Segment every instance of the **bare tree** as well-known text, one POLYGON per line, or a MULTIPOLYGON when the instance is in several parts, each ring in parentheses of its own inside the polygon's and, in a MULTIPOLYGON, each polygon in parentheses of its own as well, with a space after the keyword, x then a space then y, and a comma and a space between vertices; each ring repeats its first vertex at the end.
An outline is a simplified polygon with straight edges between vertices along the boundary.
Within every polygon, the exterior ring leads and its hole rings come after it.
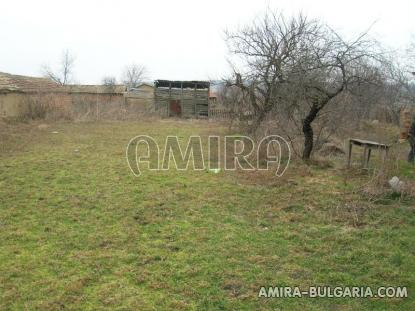
POLYGON ((410 150, 408 156, 408 162, 414 164, 415 164, 415 117, 414 115, 412 122, 412 124, 409 130, 408 137, 408 141, 410 146, 410 150))
POLYGON ((146 79, 147 71, 145 67, 141 65, 135 64, 131 64, 126 66, 125 67, 122 74, 122 81, 129 89, 135 87, 145 79, 146 79))
POLYGON ((105 87, 108 92, 109 93, 113 93, 115 90, 117 84, 116 77, 112 76, 106 76, 102 78, 102 83, 105 87))
POLYGON ((301 75, 298 80, 300 83, 298 89, 302 91, 305 102, 308 107, 308 112, 306 116, 302 121, 302 129, 304 136, 304 148, 302 156, 305 161, 310 158, 313 147, 314 136, 312 125, 313 121, 319 116, 321 112, 329 103, 334 102, 338 104, 342 104, 342 102, 333 100, 354 85, 365 84, 370 84, 378 78, 379 74, 376 67, 373 63, 376 53, 373 48, 373 43, 365 39, 366 32, 353 41, 348 42, 344 40, 330 29, 326 29, 321 34, 323 35, 322 40, 317 41, 312 45, 311 58, 305 57, 305 67, 301 61, 299 71, 301 75))
POLYGON ((373 42, 366 40, 366 32, 354 40, 348 42, 328 27, 315 20, 310 20, 301 14, 288 19, 281 15, 273 12, 268 12, 263 18, 233 33, 227 32, 227 41, 231 52, 239 57, 239 61, 242 65, 240 70, 234 69, 236 79, 228 84, 238 86, 247 94, 256 117, 252 128, 253 132, 261 124, 267 114, 273 110, 291 111, 293 116, 302 118, 296 123, 301 123, 301 129, 304 139, 302 156, 305 161, 310 158, 314 144, 314 133, 312 125, 329 103, 334 102, 338 105, 342 102, 335 99, 352 85, 372 79, 375 73, 376 55, 373 42))
POLYGON ((71 54, 69 50, 65 50, 62 55, 60 66, 56 70, 52 70, 48 65, 44 65, 42 69, 44 76, 49 78, 55 82, 61 85, 66 85, 71 83, 73 78, 73 72, 75 59, 73 55, 71 54))
POLYGON ((409 44, 409 46, 407 50, 407 55, 409 66, 408 66, 412 75, 415 75, 415 37, 413 37, 413 41, 409 44))
POLYGON ((298 17, 287 20, 281 15, 272 12, 266 14, 262 19, 256 20, 253 24, 240 29, 234 33, 226 31, 226 34, 228 46, 231 52, 240 58, 238 61, 243 63, 244 70, 234 68, 234 81, 229 81, 228 86, 236 85, 245 93, 256 116, 252 131, 255 131, 265 117, 275 106, 282 105, 281 96, 286 87, 288 76, 290 72, 292 58, 296 45, 300 42, 305 42, 306 37, 316 31, 319 25, 313 21, 308 21, 304 16, 300 15, 298 17))

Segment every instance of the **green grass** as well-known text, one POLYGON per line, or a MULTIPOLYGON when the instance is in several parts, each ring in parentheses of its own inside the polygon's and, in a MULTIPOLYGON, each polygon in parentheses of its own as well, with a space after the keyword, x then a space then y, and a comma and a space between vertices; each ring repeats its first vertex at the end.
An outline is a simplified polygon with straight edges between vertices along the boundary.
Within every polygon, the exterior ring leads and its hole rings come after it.
POLYGON ((362 183, 362 176, 344 178, 344 172, 333 168, 325 169, 293 163, 282 179, 265 179, 254 173, 215 173, 185 171, 144 172, 138 179, 131 174, 125 159, 125 147, 131 138, 140 134, 153 135, 162 141, 166 135, 178 135, 185 139, 191 135, 205 135, 222 131, 217 125, 201 122, 156 121, 152 122, 62 123, 40 129, 35 125, 8 125, 1 134, 0 177, 0 310, 38 309, 43 310, 114 310, 414 310, 415 268, 415 217, 413 200, 390 199, 387 204, 370 204, 355 190, 355 183, 362 183), (332 299, 290 298, 258 299, 260 286, 281 286, 285 285, 306 287, 311 285, 408 286, 409 299, 332 299))

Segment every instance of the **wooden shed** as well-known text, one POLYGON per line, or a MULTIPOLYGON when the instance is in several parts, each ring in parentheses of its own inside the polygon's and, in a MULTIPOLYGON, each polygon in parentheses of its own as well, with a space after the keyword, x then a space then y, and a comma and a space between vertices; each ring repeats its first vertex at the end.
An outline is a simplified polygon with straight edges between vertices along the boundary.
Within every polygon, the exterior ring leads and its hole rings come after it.
POLYGON ((155 110, 162 116, 171 116, 193 118, 208 117, 209 113, 209 96, 210 82, 206 81, 180 81, 160 80, 156 80, 154 84, 155 89, 154 92, 155 110))

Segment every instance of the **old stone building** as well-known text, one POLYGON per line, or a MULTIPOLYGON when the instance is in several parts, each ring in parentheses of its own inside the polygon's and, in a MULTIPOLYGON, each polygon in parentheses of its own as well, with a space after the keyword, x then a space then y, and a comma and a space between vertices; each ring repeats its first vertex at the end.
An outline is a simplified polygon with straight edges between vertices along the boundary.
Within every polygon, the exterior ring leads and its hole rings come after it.
POLYGON ((76 118, 93 119, 109 117, 111 118, 117 114, 129 114, 125 109, 125 100, 124 95, 127 87, 120 85, 114 85, 110 86, 102 85, 72 85, 62 86, 46 78, 33 77, 0 73, 0 117, 7 118, 43 118, 47 117, 56 118, 76 118))
POLYGON ((6 73, 0 72, 0 117, 20 117, 37 111, 37 113, 41 113, 41 107, 37 106, 40 102, 44 105, 46 103, 51 104, 55 100, 57 95, 59 94, 61 105, 64 105, 70 101, 70 99, 62 93, 62 89, 60 86, 49 79, 45 78, 33 77, 18 75, 14 75, 6 73))

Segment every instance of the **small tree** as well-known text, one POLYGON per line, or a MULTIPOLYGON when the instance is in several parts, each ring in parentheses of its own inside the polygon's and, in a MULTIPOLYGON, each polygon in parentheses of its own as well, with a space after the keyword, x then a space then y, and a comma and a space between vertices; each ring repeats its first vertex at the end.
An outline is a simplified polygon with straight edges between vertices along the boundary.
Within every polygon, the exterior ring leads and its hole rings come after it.
POLYGON ((408 141, 410 145, 410 151, 408 155, 408 162, 414 164, 415 162, 415 116, 412 121, 412 124, 409 131, 408 136, 408 141))
MULTIPOLYGON (((415 115, 413 118, 411 127, 409 131, 408 139, 410 146, 410 151, 408 155, 408 162, 411 163, 415 164, 415 115)), ((410 52, 411 62, 412 68, 414 71, 410 71, 412 75, 415 76, 415 48, 415 43, 412 43, 410 52)), ((413 84, 411 89, 410 87, 412 98, 412 102, 415 102, 415 97, 414 95, 415 91, 413 86, 413 84)))
POLYGON ((244 97, 248 100, 255 115, 255 119, 251 128, 251 132, 255 131, 270 111, 283 105, 283 94, 287 87, 288 79, 291 72, 294 58, 300 44, 308 42, 308 38, 317 32, 319 25, 314 21, 310 21, 302 15, 288 19, 283 16, 273 12, 268 12, 263 18, 255 20, 252 24, 239 29, 235 32, 225 32, 229 50, 239 59, 235 60, 240 66, 233 65, 234 76, 232 81, 228 81, 228 86, 237 86, 243 91, 244 97))
POLYGON ((42 69, 44 76, 48 78, 61 85, 66 85, 71 83, 73 78, 73 71, 75 59, 73 55, 71 54, 69 50, 65 50, 62 55, 60 66, 56 70, 52 70, 48 65, 44 65, 42 69))
POLYGON ((373 42, 366 40, 366 33, 349 42, 344 39, 327 26, 315 20, 310 20, 301 14, 288 19, 279 14, 271 12, 266 14, 259 20, 233 33, 227 32, 227 41, 231 52, 239 58, 239 70, 234 69, 236 79, 229 85, 235 85, 245 92, 255 113, 255 121, 252 127, 253 132, 261 124, 267 114, 272 110, 278 110, 291 111, 293 116, 301 117, 302 131, 304 142, 302 157, 306 161, 310 158, 314 144, 314 134, 312 125, 323 109, 331 102, 342 104, 339 100, 333 101, 341 94, 347 90, 350 85, 371 79, 375 71, 376 55, 373 42))
POLYGON ((141 65, 136 64, 126 65, 125 67, 122 74, 122 81, 128 88, 128 89, 136 87, 137 85, 143 81, 146 77, 147 71, 145 67, 141 65))
POLYGON ((408 66, 411 73, 411 74, 415 76, 415 41, 412 41, 409 46, 407 50, 407 57, 409 62, 409 66, 408 66))
MULTIPOLYGON (((409 46, 406 53, 405 58, 404 64, 401 64, 394 61, 390 61, 389 71, 391 78, 395 84, 399 87, 399 97, 401 101, 405 102, 407 107, 410 106, 414 107, 415 103, 415 86, 414 82, 415 74, 415 44, 413 41, 409 46)), ((414 114, 411 125, 408 132, 408 141, 410 146, 410 150, 408 156, 408 162, 415 163, 415 116, 414 114)), ((401 107, 402 109, 405 107, 401 107)))
POLYGON ((349 42, 345 41, 337 34, 328 28, 324 28, 320 35, 320 40, 317 39, 311 46, 311 50, 309 54, 299 62, 299 67, 296 71, 300 73, 297 88, 303 96, 304 102, 307 107, 308 111, 305 117, 302 121, 302 129, 304 136, 304 148, 302 156, 304 160, 309 160, 313 149, 314 137, 312 125, 321 112, 329 103, 333 102, 340 106, 344 101, 333 101, 354 85, 370 83, 374 82, 378 79, 379 73, 374 63, 376 53, 373 48, 373 43, 365 40, 366 33, 349 42))

